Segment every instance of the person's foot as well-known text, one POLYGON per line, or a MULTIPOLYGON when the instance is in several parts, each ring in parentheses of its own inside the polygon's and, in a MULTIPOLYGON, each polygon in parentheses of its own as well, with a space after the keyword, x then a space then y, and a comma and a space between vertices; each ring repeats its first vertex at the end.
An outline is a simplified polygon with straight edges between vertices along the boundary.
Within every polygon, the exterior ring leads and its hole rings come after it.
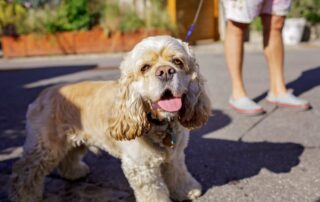
POLYGON ((270 103, 280 107, 295 108, 305 110, 307 110, 311 108, 311 106, 308 101, 301 99, 295 96, 290 92, 285 92, 287 93, 276 96, 269 92, 267 97, 266 100, 270 103))
POLYGON ((257 115, 261 114, 265 112, 263 108, 259 105, 247 97, 245 97, 238 99, 230 98, 229 100, 229 104, 232 109, 239 113, 249 115, 257 115))

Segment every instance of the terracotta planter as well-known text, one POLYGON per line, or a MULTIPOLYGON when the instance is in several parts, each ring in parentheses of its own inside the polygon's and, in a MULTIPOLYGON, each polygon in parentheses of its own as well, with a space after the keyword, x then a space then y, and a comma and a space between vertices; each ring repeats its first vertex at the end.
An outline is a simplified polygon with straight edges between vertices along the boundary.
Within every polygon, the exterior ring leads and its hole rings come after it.
POLYGON ((76 47, 75 40, 76 32, 62 32, 54 35, 56 38, 57 43, 59 47, 59 48, 63 54, 75 54, 76 52, 76 47))
POLYGON ((2 39, 2 46, 4 57, 8 58, 15 57, 23 57, 27 55, 26 48, 25 40, 25 36, 15 37, 9 37, 3 36, 2 39))
POLYGON ((81 32, 77 32, 75 36, 76 52, 77 53, 90 53, 111 52, 116 52, 123 51, 123 44, 122 39, 123 41, 122 34, 119 32, 115 32, 108 35, 105 34, 102 29, 96 28, 96 29, 89 31, 81 32))
POLYGON ((171 33, 169 31, 161 29, 149 29, 151 30, 146 30, 147 35, 150 36, 165 35, 170 35, 171 33))
POLYGON ((96 28, 90 31, 76 32, 65 32, 54 34, 40 35, 32 34, 15 38, 11 37, 3 37, 2 40, 3 48, 5 57, 15 57, 32 56, 53 55, 62 54, 89 53, 110 52, 129 51, 139 42, 147 36, 169 34, 168 32, 161 30, 140 30, 133 32, 122 33, 118 32, 112 33, 108 36, 100 28, 96 28))
POLYGON ((116 32, 109 35, 105 34, 102 29, 97 28, 90 31, 78 32, 77 32, 75 36, 76 52, 79 53, 94 53, 109 52, 113 52, 122 51, 121 45, 122 46, 121 40, 120 33, 116 32))
POLYGON ((43 35, 37 35, 31 34, 26 36, 26 43, 27 55, 30 56, 53 55, 62 54, 71 54, 76 52, 75 50, 74 37, 75 33, 73 32, 62 32, 62 33, 43 35))
POLYGON ((62 53, 60 49, 59 50, 58 42, 57 42, 55 37, 51 35, 42 35, 30 34, 32 35, 27 35, 26 38, 27 55, 30 56, 52 55, 56 54, 60 54, 62 53))
POLYGON ((102 29, 94 29, 90 31, 86 31, 76 32, 75 37, 76 53, 90 53, 107 52, 111 52, 112 38, 108 36, 104 33, 102 29))
POLYGON ((170 35, 170 32, 169 32, 165 30, 157 29, 143 30, 144 29, 133 32, 129 32, 123 33, 121 34, 122 50, 123 51, 128 51, 132 49, 135 45, 145 38, 149 36, 164 35, 170 35))
POLYGON ((146 32, 143 30, 139 30, 134 32, 129 32, 123 33, 121 37, 122 43, 122 50, 124 51, 128 51, 132 49, 135 45, 147 36, 147 32, 146 32))
POLYGON ((124 38, 123 40, 123 34, 120 32, 116 32, 111 34, 112 39, 111 50, 113 52, 119 52, 123 51, 124 48, 123 47, 124 43, 123 42, 124 38))

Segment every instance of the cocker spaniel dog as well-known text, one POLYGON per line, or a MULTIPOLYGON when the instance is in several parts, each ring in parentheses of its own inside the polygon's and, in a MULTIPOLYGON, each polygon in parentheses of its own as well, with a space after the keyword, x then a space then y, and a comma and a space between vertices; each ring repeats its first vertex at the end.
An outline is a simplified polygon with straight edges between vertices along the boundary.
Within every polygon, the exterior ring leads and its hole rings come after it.
POLYGON ((139 43, 129 52, 120 66, 121 74, 120 79, 116 81, 90 81, 54 86, 46 89, 40 95, 29 107, 27 113, 26 129, 27 135, 22 158, 16 162, 13 168, 11 179, 9 196, 12 201, 23 201, 32 202, 41 201, 43 190, 44 179, 56 166, 60 175, 67 179, 74 180, 87 175, 90 168, 81 160, 87 149, 96 148, 106 151, 114 157, 121 159, 122 167, 124 173, 134 191, 135 197, 138 202, 166 202, 173 200, 191 200, 201 196, 201 186, 187 170, 184 151, 188 142, 190 129, 201 127, 207 120, 211 112, 211 104, 204 87, 204 82, 194 55, 186 43, 169 36, 148 37, 139 43))

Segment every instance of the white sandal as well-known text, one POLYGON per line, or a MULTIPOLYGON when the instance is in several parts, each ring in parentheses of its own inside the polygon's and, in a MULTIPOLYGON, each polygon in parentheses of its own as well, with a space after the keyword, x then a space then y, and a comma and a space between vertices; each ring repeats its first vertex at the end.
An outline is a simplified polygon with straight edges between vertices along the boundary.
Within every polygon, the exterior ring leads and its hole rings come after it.
POLYGON ((229 104, 232 109, 239 113, 249 115, 258 115, 266 112, 265 111, 260 105, 259 105, 247 97, 242 97, 244 98, 236 99, 230 98, 229 100, 229 104))
POLYGON ((270 103, 280 107, 295 108, 305 110, 307 110, 311 108, 311 106, 308 101, 301 99, 295 96, 290 92, 286 92, 286 93, 281 95, 275 96, 269 92, 267 97, 266 100, 270 103))

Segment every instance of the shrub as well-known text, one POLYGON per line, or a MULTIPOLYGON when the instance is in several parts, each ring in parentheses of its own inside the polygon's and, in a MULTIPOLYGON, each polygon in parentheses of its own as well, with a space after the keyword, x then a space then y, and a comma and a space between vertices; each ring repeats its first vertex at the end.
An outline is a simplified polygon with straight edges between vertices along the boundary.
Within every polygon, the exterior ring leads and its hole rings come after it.
POLYGON ((318 0, 292 0, 292 4, 290 14, 289 12, 289 17, 303 17, 307 19, 307 21, 308 21, 313 24, 318 23, 320 22, 320 1, 318 0))
POLYGON ((135 31, 143 27, 150 28, 158 28, 162 29, 171 30, 171 31, 175 30, 175 26, 171 22, 168 15, 163 1, 155 0, 151 0, 151 4, 145 8, 145 12, 143 16, 139 15, 138 14, 134 7, 124 7, 120 9, 118 1, 106 0, 105 6, 101 13, 100 23, 99 23, 106 33, 109 33, 113 31, 118 30, 122 32, 130 32, 135 31))
POLYGON ((122 32, 132 32, 137 30, 143 27, 144 25, 144 21, 140 19, 136 12, 132 11, 128 11, 130 12, 127 12, 122 16, 120 21, 119 24, 119 30, 122 32))
POLYGON ((107 34, 118 30, 122 32, 132 32, 140 29, 144 27, 149 28, 159 28, 173 31, 175 28, 170 20, 165 7, 164 1, 154 0, 150 0, 151 4, 146 4, 145 13, 139 16, 134 7, 129 6, 120 8, 118 0, 61 0, 60 4, 56 5, 51 0, 11 0, 10 3, 5 0, 0 0, 0 34, 13 35, 36 33, 51 33, 67 31, 86 30, 90 29, 94 26, 101 26, 107 34))
POLYGON ((106 34, 108 34, 117 30, 119 25, 121 16, 120 9, 117 3, 111 2, 107 2, 103 7, 103 8, 100 14, 100 18, 99 23, 100 25, 103 29, 106 34))
POLYGON ((32 8, 28 10, 28 14, 22 22, 20 26, 20 30, 19 34, 25 34, 34 33, 41 34, 48 33, 48 23, 50 22, 51 18, 53 15, 54 11, 53 11, 48 7, 43 7, 45 8, 38 9, 32 8))
POLYGON ((21 32, 20 28, 24 18, 27 16, 27 11, 18 1, 8 2, 5 0, 0 0, 0 34, 5 35, 17 35, 21 32))
POLYGON ((90 28, 91 26, 91 16, 89 12, 88 5, 88 1, 86 0, 63 0, 58 7, 56 13, 51 19, 48 23, 48 31, 51 32, 72 31, 77 30, 86 30, 90 28))
POLYGON ((171 21, 168 14, 164 3, 166 1, 152 0, 151 1, 150 15, 147 15, 146 17, 146 21, 147 27, 154 28, 159 28, 168 30, 172 31, 176 31, 176 27, 171 21))
POLYGON ((260 17, 256 17, 258 18, 255 18, 253 22, 250 24, 250 28, 251 28, 256 31, 261 32, 262 32, 263 26, 262 27, 262 22, 260 17))

